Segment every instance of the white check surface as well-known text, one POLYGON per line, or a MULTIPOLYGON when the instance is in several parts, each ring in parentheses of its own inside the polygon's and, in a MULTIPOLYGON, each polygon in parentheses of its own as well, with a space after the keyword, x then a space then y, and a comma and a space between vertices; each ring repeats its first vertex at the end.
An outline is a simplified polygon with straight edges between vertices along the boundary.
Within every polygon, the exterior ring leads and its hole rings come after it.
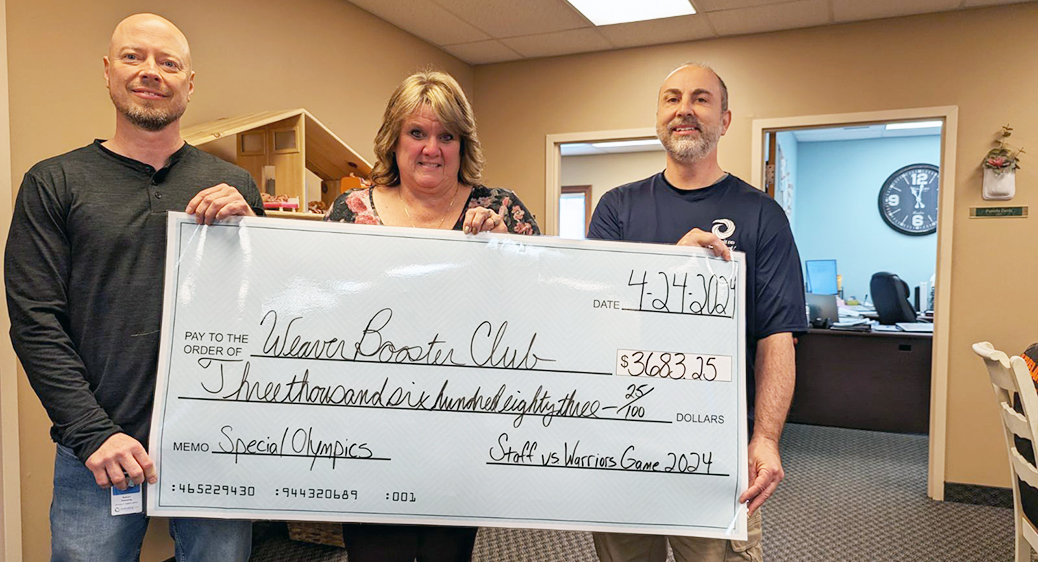
POLYGON ((747 480, 743 255, 727 263, 700 250, 667 246, 567 240, 248 218, 207 228, 176 212, 169 219, 162 343, 149 451, 158 464, 159 482, 147 494, 150 515, 552 528, 745 538, 746 515, 737 499, 747 480))

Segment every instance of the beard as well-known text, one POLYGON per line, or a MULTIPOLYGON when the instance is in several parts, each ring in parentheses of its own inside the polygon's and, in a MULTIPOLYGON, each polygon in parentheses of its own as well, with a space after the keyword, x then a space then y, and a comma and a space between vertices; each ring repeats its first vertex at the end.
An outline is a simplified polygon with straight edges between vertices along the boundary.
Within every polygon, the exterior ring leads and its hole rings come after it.
POLYGON ((149 104, 143 105, 127 100, 118 98, 113 93, 109 94, 117 110, 133 125, 149 132, 157 132, 179 119, 186 110, 186 104, 175 103, 164 108, 154 107, 149 104))
POLYGON ((722 133, 722 127, 720 123, 713 127, 704 124, 693 118, 677 118, 668 123, 657 123, 656 132, 661 143, 670 155, 679 162, 694 162, 700 160, 713 151, 717 146, 722 133), (670 129, 675 126, 688 125, 697 127, 701 133, 697 137, 689 138, 676 138, 670 129))

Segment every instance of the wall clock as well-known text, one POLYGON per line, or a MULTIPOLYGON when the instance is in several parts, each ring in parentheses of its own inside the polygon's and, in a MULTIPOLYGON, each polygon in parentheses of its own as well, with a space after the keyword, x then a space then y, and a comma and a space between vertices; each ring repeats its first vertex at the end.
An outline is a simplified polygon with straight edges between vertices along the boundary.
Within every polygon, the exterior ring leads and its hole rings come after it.
POLYGON ((929 164, 913 164, 898 169, 886 179, 879 191, 878 204, 880 213, 885 222, 896 231, 910 235, 927 235, 935 232, 937 225, 939 170, 937 166, 929 164))

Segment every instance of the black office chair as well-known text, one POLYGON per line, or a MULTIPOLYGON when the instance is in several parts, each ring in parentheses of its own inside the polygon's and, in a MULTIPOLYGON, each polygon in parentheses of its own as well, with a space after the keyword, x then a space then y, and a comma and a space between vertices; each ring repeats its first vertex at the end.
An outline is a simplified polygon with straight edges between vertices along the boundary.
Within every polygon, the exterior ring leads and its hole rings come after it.
POLYGON ((895 274, 887 272, 877 272, 871 277, 870 286, 873 302, 881 325, 892 325, 898 322, 917 322, 916 312, 909 300, 909 286, 895 274))

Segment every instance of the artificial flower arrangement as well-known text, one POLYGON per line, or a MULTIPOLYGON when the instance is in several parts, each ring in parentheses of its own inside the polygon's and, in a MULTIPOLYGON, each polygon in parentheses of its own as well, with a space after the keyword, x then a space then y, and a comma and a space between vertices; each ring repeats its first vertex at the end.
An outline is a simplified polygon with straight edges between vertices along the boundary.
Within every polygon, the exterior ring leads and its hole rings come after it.
POLYGON ((983 162, 984 168, 993 170, 996 175, 1000 176, 1007 172, 1013 172, 1020 167, 1019 160, 1019 156, 1025 152, 1022 147, 1014 151, 1007 145, 1007 140, 1011 135, 1013 130, 1008 124, 1003 126, 998 139, 994 141, 997 145, 989 151, 983 162))

